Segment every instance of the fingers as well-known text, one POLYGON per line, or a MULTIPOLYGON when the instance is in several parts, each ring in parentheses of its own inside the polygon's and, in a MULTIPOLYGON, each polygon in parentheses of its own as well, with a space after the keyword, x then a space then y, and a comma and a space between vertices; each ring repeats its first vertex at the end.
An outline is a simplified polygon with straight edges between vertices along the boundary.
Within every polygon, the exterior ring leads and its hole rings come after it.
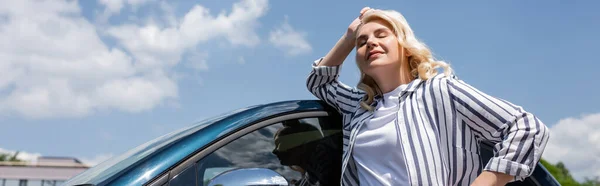
POLYGON ((364 7, 360 12, 359 20, 360 19, 362 19, 363 15, 369 11, 374 9, 370 8, 371 7, 364 7))
POLYGON ((361 15, 365 13, 372 8, 368 7, 364 7, 360 12, 361 15))

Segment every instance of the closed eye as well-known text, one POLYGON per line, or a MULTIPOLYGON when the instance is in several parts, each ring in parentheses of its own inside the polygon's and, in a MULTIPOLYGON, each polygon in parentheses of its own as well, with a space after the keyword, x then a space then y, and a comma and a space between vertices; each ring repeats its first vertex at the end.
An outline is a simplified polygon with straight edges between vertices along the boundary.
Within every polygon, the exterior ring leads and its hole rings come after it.
POLYGON ((385 31, 381 31, 375 35, 379 38, 384 38, 388 36, 390 34, 385 31))
MULTIPOLYGON (((388 37, 391 33, 391 31, 387 28, 379 28, 374 31, 374 36, 378 38, 383 38, 388 37)), ((368 36, 366 35, 362 35, 358 37, 356 41, 356 46, 359 47, 365 45, 367 41, 368 36)))
POLYGON ((365 41, 367 40, 361 40, 357 42, 357 46, 359 46, 359 47, 364 45, 365 44, 367 43, 365 41))
POLYGON ((356 46, 360 46, 359 47, 364 45, 366 42, 366 37, 368 36, 363 36, 365 35, 358 37, 356 41, 356 46))

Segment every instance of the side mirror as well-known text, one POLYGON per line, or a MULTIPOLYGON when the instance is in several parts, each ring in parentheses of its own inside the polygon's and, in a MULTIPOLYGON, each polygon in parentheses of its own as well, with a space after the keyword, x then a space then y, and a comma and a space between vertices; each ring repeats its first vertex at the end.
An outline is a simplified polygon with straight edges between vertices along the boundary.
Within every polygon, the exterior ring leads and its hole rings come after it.
POLYGON ((289 184, 283 176, 276 172, 272 170, 264 168, 242 168, 240 169, 235 169, 224 172, 216 176, 208 182, 208 186, 230 186, 247 185, 258 186, 262 185, 267 186, 288 186, 289 184))

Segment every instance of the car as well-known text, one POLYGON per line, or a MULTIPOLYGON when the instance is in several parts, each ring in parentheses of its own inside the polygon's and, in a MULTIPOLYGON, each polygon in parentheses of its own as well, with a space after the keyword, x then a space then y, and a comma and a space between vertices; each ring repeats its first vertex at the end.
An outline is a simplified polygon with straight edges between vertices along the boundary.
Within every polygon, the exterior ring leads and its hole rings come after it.
MULTIPOLYGON (((318 180, 323 185, 339 185, 342 148, 342 120, 336 110, 319 100, 291 100, 253 106, 237 110, 199 122, 189 127, 172 132, 145 143, 122 154, 111 158, 66 181, 64 185, 91 185, 95 186, 114 185, 142 185, 155 186, 178 185, 288 185, 307 180, 318 180), (303 163, 293 162, 301 159, 303 163)), ((546 186, 561 185, 539 162, 532 175, 524 180, 510 183, 509 185, 542 185, 546 186)), ((480 143, 480 152, 483 162, 488 162, 493 153, 492 146, 486 143, 480 143)))

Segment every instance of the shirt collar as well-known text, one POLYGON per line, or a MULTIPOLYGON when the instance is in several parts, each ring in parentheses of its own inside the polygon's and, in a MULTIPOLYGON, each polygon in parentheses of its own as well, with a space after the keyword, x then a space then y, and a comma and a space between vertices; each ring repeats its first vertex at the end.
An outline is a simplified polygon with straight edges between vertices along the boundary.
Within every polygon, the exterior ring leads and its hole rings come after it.
POLYGON ((417 87, 419 87, 419 86, 423 81, 419 78, 417 78, 415 79, 409 83, 407 87, 403 92, 414 92, 417 87))
MULTIPOLYGON (((410 92, 414 92, 419 85, 423 82, 420 78, 416 78, 408 84, 406 88, 400 92, 401 95, 410 92)), ((377 104, 377 100, 381 99, 382 97, 382 95, 376 95, 375 97, 374 95, 374 100, 371 106, 376 106, 377 104)))

